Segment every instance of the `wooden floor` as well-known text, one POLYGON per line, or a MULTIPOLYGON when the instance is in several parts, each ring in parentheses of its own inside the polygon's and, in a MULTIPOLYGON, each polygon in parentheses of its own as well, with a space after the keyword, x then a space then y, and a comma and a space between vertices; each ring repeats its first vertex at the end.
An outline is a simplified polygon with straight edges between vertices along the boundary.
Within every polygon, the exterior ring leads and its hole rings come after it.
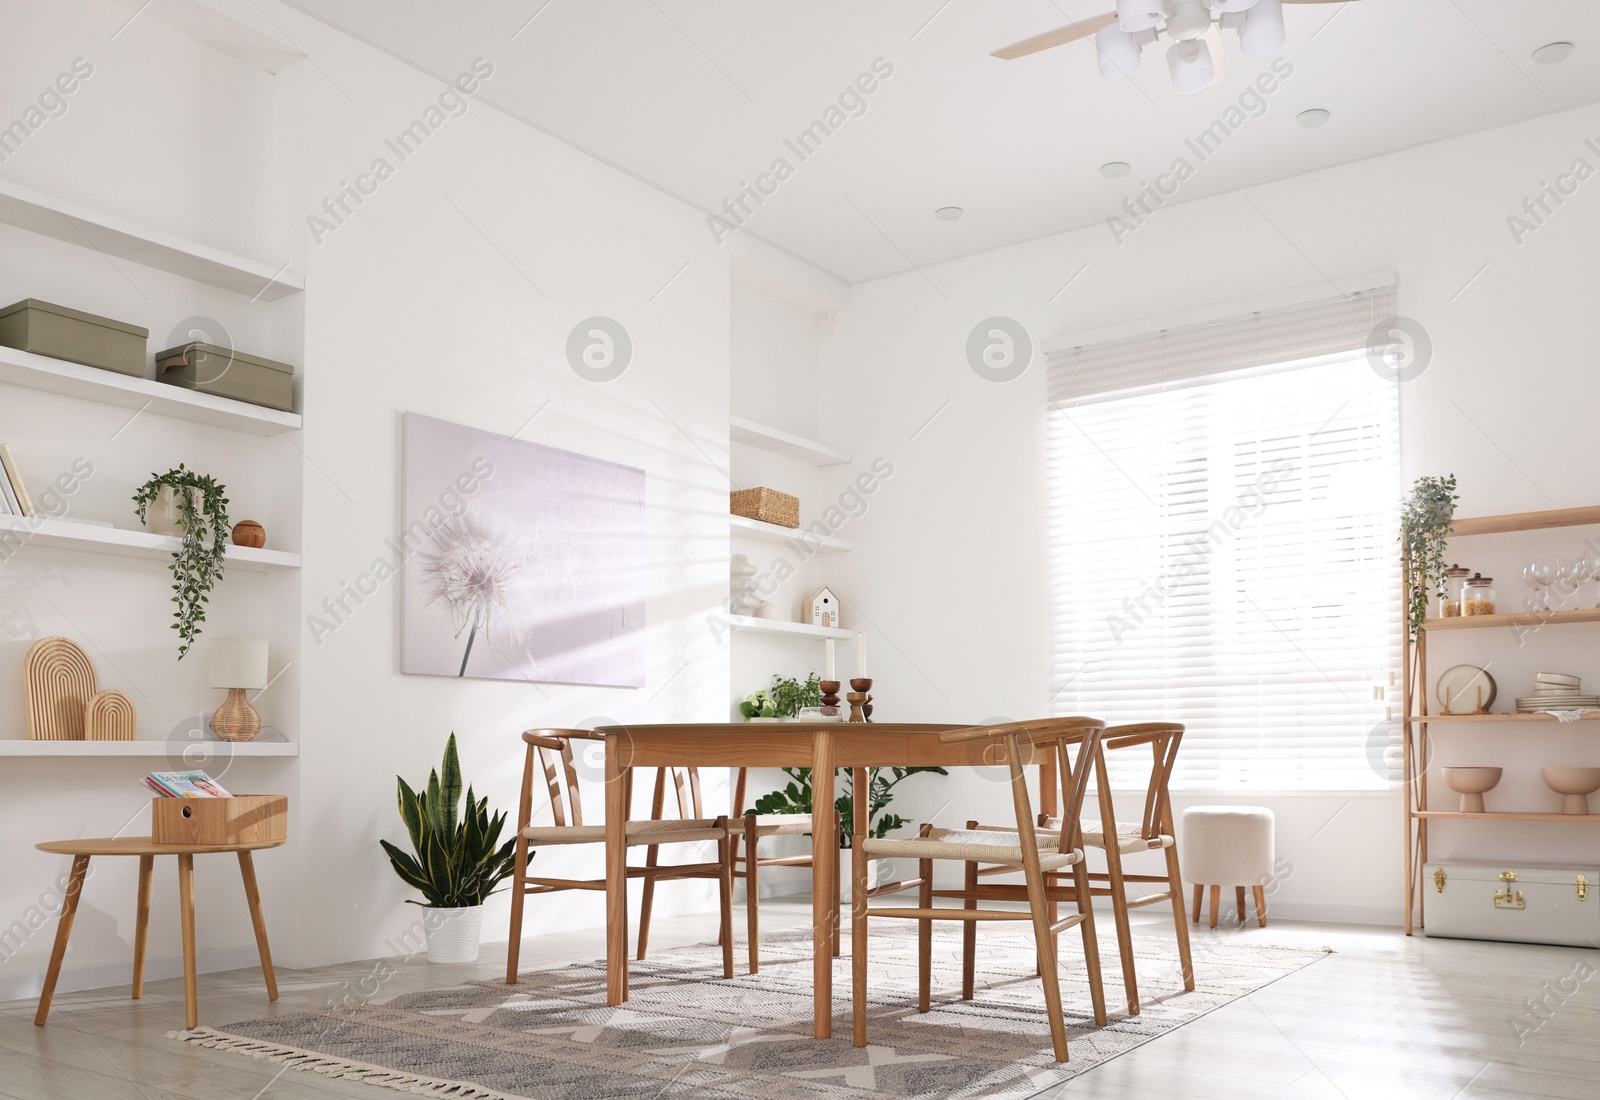
MULTIPOLYGON (((1129 1100, 1359 1097, 1379 1100, 1600 1097, 1600 951, 1404 937, 1395 930, 1278 922, 1268 928, 1196 933, 1197 952, 1213 937, 1333 948, 1337 954, 1043 1095, 1129 1100)), ((148 983, 143 1001, 131 1002, 122 988, 59 997, 47 1028, 33 1027, 33 1001, 0 1003, 0 1096, 15 1100, 325 1100, 334 1095, 393 1099, 403 1094, 375 1086, 351 1084, 166 1040, 165 1033, 184 1024, 181 979, 148 983)), ((234 1020, 321 1007, 373 971, 368 963, 279 973, 281 1001, 269 1007, 254 969, 200 978, 202 1022, 221 1027, 234 1020)), ((407 965, 382 989, 385 995, 493 976, 503 968, 504 946, 486 946, 480 962, 466 966, 407 965)), ((530 939, 522 954, 528 966, 557 966, 601 956, 599 930, 530 939)), ((704 937, 706 919, 657 919, 651 943, 663 949, 704 937)), ((808 922, 809 904, 763 902, 763 916, 771 929, 808 922)), ((1145 921, 1135 934, 1161 935, 1162 926, 1145 921)))

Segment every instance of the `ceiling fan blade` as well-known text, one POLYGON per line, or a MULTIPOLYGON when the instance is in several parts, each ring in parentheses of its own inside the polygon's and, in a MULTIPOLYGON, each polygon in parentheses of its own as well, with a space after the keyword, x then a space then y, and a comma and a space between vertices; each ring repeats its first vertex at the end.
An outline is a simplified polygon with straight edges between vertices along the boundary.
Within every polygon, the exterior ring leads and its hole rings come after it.
POLYGON ((1018 42, 993 52, 992 56, 1002 59, 1011 60, 1036 53, 1091 36, 1103 28, 1117 22, 1117 16, 1114 12, 1079 21, 1018 42))

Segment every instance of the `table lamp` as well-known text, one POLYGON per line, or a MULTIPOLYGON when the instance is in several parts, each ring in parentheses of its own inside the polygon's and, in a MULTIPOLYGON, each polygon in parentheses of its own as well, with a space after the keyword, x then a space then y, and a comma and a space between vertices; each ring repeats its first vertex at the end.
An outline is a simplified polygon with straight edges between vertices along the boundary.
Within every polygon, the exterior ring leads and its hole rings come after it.
POLYGON ((262 718, 245 696, 246 690, 261 690, 268 684, 268 643, 263 640, 232 640, 220 639, 210 642, 209 686, 228 690, 228 699, 213 714, 211 722, 212 730, 220 739, 232 742, 251 741, 258 735, 262 727, 262 718))

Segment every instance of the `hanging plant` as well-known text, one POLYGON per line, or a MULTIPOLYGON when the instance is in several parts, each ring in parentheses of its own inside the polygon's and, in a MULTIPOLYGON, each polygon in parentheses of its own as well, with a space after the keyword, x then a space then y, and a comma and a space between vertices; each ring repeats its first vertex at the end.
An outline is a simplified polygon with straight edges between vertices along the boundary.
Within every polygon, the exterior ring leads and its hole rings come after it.
POLYGON ((1454 474, 1444 478, 1421 477, 1415 483, 1402 511, 1401 540, 1403 551, 1410 637, 1414 640, 1427 618, 1430 599, 1436 593, 1441 599, 1447 595, 1445 544, 1452 530, 1454 509, 1458 499, 1454 474))
POLYGON ((180 634, 179 659, 184 657, 200 633, 210 593, 223 574, 227 540, 231 528, 225 487, 213 478, 190 471, 182 464, 177 468, 151 478, 133 496, 139 520, 146 523, 148 509, 167 489, 175 511, 181 541, 170 566, 174 582, 172 602, 178 605, 172 627, 180 634))

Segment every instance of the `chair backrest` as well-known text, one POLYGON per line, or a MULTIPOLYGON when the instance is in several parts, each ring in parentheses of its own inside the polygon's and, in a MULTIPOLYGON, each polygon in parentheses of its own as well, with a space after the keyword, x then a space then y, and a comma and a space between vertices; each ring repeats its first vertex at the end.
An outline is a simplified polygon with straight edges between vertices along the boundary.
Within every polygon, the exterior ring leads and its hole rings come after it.
POLYGON ((1109 753, 1137 753, 1145 746, 1149 747, 1151 758, 1149 777, 1139 826, 1141 840, 1152 841, 1164 833, 1171 835, 1173 827, 1170 804, 1170 779, 1185 726, 1177 723, 1156 722, 1114 726, 1104 730, 1095 759, 1098 793, 1104 834, 1109 838, 1115 834, 1116 826, 1106 758, 1109 753))
POLYGON ((1023 771, 1024 765, 1037 762, 1039 751, 1054 752, 1061 797, 1059 852, 1068 852, 1081 845, 1081 812, 1093 763, 1100 759, 1099 747, 1104 723, 1098 719, 1083 717, 1062 717, 955 730, 939 735, 945 743, 986 740, 1004 744, 1011 775, 1018 830, 1025 845, 1032 844, 1035 819, 1023 771), (1077 750, 1075 761, 1072 750, 1075 746, 1077 750))
MULTIPOLYGON (((534 776, 542 773, 556 826, 583 826, 581 786, 573 760, 573 742, 604 742, 604 736, 588 730, 554 728, 526 730, 521 734, 527 748, 518 830, 528 827, 532 817, 534 776)), ((652 818, 660 819, 664 809, 666 779, 671 772, 680 819, 702 818, 700 781, 697 767, 658 769, 652 807, 652 818)), ((631 772, 626 800, 631 815, 631 772)))

